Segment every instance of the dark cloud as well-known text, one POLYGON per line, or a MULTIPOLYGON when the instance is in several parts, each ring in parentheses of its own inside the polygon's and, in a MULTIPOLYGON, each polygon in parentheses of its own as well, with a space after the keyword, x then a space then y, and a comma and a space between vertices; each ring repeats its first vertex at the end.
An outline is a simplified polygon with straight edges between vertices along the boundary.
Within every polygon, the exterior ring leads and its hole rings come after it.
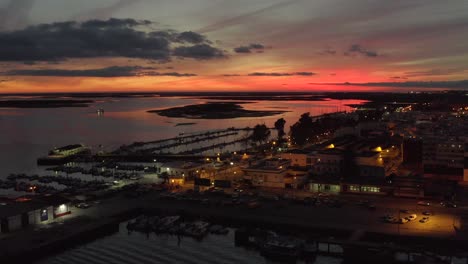
POLYGON ((178 35, 176 38, 176 40, 182 42, 186 42, 194 44, 198 44, 203 43, 207 41, 205 37, 205 36, 202 35, 191 31, 187 31, 179 34, 178 35))
POLYGON ((297 72, 292 75, 308 76, 311 76, 316 74, 317 73, 309 72, 297 72))
POLYGON ((146 74, 148 76, 164 76, 181 77, 190 77, 197 76, 197 74, 187 73, 170 72, 164 73, 155 72, 146 74))
POLYGON ((29 22, 29 14, 34 4, 34 0, 11 0, 7 3, 6 8, 0 9, 0 30, 9 30, 13 29, 22 28, 26 26, 29 22))
POLYGON ((348 56, 354 56, 359 55, 369 57, 376 57, 380 55, 377 52, 369 50, 365 48, 358 44, 354 44, 349 47, 349 48, 344 54, 348 56))
POLYGON ((37 63, 34 61, 24 61, 23 64, 28 65, 34 65, 37 63))
POLYGON ((251 49, 247 46, 239 46, 241 47, 237 47, 233 49, 235 51, 233 52, 240 53, 250 53, 251 51, 251 49))
POLYGON ((393 76, 389 78, 392 79, 396 79, 394 80, 405 79, 409 79, 407 77, 399 76, 393 76))
POLYGON ((146 20, 122 19, 110 19, 108 20, 92 20, 80 23, 71 21, 32 26, 22 30, 7 32, 0 32, 0 61, 43 61, 60 60, 71 58, 116 57, 141 58, 163 62, 171 60, 171 55, 184 58, 209 59, 223 57, 225 52, 215 47, 211 46, 209 41, 203 36, 193 32, 185 32, 179 33, 173 30, 148 31, 151 22, 146 20), (185 43, 200 43, 192 46, 184 46, 185 43), (143 26, 146 30, 138 29, 143 26))
POLYGON ((228 77, 232 77, 241 76, 243 75, 237 74, 224 74, 221 76, 228 77))
POLYGON ((405 77, 415 77, 434 76, 440 76, 453 74, 458 73, 465 71, 467 70, 463 68, 451 68, 449 69, 431 69, 424 71, 418 71, 406 72, 404 73, 405 77))
POLYGON ((248 76, 291 76, 294 74, 290 73, 271 73, 259 72, 256 72, 248 74, 248 76))
POLYGON ((253 49, 254 50, 261 51, 266 48, 265 47, 264 45, 256 43, 251 44, 246 46, 240 46, 233 49, 235 53, 251 53, 253 49))
POLYGON ((6 72, 5 75, 16 76, 41 76, 64 77, 122 77, 145 76, 164 76, 183 77, 187 77, 196 76, 196 74, 187 73, 167 72, 162 73, 153 71, 157 68, 151 67, 129 66, 113 66, 109 67, 96 69, 76 70, 52 69, 45 69, 23 70, 14 70, 6 72))
POLYGON ((150 67, 129 66, 113 66, 109 67, 96 69, 76 70, 52 69, 41 69, 13 70, 6 72, 6 75, 11 75, 34 76, 52 76, 75 77, 108 77, 131 76, 136 76, 140 70, 150 70, 154 68, 150 67))
POLYGON ((270 73, 264 72, 256 72, 248 74, 248 76, 271 76, 275 77, 280 76, 312 76, 316 74, 317 73, 309 72, 301 72, 287 73, 269 72, 270 73))
MULTIPOLYGON (((146 20, 125 19, 121 19, 111 18, 107 20, 99 20, 95 19, 86 21, 80 24, 81 28, 100 29, 121 28, 128 27, 128 28, 132 27, 150 25, 154 23, 152 21, 146 20)), ((73 21, 71 25, 75 24, 73 21)), ((65 23, 69 23, 71 22, 67 22, 65 23)))
POLYGON ((359 86, 382 87, 397 87, 420 88, 435 88, 458 89, 468 89, 468 80, 461 80, 459 81, 415 81, 393 82, 383 82, 361 83, 346 83, 334 84, 337 85, 351 85, 359 86))
POLYGON ((61 63, 63 61, 57 60, 51 60, 47 61, 48 64, 53 65, 57 65, 61 63))
POLYGON ((222 50, 219 49, 211 46, 207 44, 196 44, 198 45, 188 46, 176 47, 173 52, 173 55, 178 57, 187 58, 202 59, 200 60, 207 59, 218 58, 223 57, 225 56, 222 50))

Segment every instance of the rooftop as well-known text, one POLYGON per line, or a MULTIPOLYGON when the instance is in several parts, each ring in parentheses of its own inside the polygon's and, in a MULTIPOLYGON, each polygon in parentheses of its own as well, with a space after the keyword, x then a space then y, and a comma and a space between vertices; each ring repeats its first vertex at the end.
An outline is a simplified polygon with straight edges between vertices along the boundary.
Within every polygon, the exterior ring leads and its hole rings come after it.
POLYGON ((6 203, 6 205, 0 205, 0 218, 8 217, 18 215, 49 206, 50 206, 47 202, 39 200, 33 199, 35 200, 31 200, 22 202, 16 202, 6 203))
POLYGON ((375 151, 363 151, 355 154, 357 155, 355 156, 360 157, 371 157, 375 156, 379 154, 379 152, 375 151))
POLYGON ((56 151, 65 151, 74 149, 79 148, 84 146, 80 144, 71 144, 73 145, 69 145, 53 149, 56 151))
POLYGON ((173 161, 169 162, 163 163, 162 167, 174 168, 181 169, 188 169, 200 167, 202 164, 197 162, 193 162, 177 161, 173 161))
POLYGON ((286 151, 283 153, 298 154, 307 154, 311 151, 307 151, 306 149, 293 149, 286 151))

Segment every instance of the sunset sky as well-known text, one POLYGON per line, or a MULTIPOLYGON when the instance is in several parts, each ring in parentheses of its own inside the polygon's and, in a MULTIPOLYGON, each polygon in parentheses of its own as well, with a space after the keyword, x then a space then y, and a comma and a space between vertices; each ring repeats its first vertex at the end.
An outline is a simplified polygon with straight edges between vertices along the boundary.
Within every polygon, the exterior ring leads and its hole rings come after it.
POLYGON ((468 79, 468 0, 374 0, 140 0, 82 0, 78 1, 50 0, 0 0, 0 93, 40 92, 147 91, 254 91, 287 90, 313 91, 328 88, 315 83, 344 83, 431 81, 451 81, 468 79))

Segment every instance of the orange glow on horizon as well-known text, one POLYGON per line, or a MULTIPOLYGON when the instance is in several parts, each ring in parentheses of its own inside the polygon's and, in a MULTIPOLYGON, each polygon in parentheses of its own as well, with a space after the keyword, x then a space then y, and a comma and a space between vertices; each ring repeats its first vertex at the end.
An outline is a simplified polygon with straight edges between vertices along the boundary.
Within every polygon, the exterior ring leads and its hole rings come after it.
MULTIPOLYGON (((324 69, 311 76, 248 76, 244 75, 228 77, 220 75, 201 75, 190 77, 152 76, 118 77, 49 77, 27 76, 16 76, 12 79, 4 82, 0 82, 0 93, 40 93, 73 92, 169 92, 219 91, 294 91, 371 91, 376 89, 375 87, 361 86, 331 85, 333 83, 345 83, 388 82, 392 72, 374 72, 369 69, 354 70, 344 69, 324 69)), ((262 72, 297 72, 295 71, 271 71, 262 72)))

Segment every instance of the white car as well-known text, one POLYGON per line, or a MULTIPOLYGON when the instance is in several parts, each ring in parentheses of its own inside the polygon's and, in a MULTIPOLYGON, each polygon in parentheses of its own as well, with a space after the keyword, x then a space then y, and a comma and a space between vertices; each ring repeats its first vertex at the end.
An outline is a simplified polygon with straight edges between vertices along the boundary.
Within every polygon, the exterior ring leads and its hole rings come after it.
POLYGON ((417 215, 416 214, 412 214, 407 217, 405 218, 408 219, 410 221, 412 221, 416 219, 417 217, 417 215))
POLYGON ((405 218, 400 218, 399 222, 397 223, 402 224, 404 224, 408 222, 408 221, 410 221, 405 218))

